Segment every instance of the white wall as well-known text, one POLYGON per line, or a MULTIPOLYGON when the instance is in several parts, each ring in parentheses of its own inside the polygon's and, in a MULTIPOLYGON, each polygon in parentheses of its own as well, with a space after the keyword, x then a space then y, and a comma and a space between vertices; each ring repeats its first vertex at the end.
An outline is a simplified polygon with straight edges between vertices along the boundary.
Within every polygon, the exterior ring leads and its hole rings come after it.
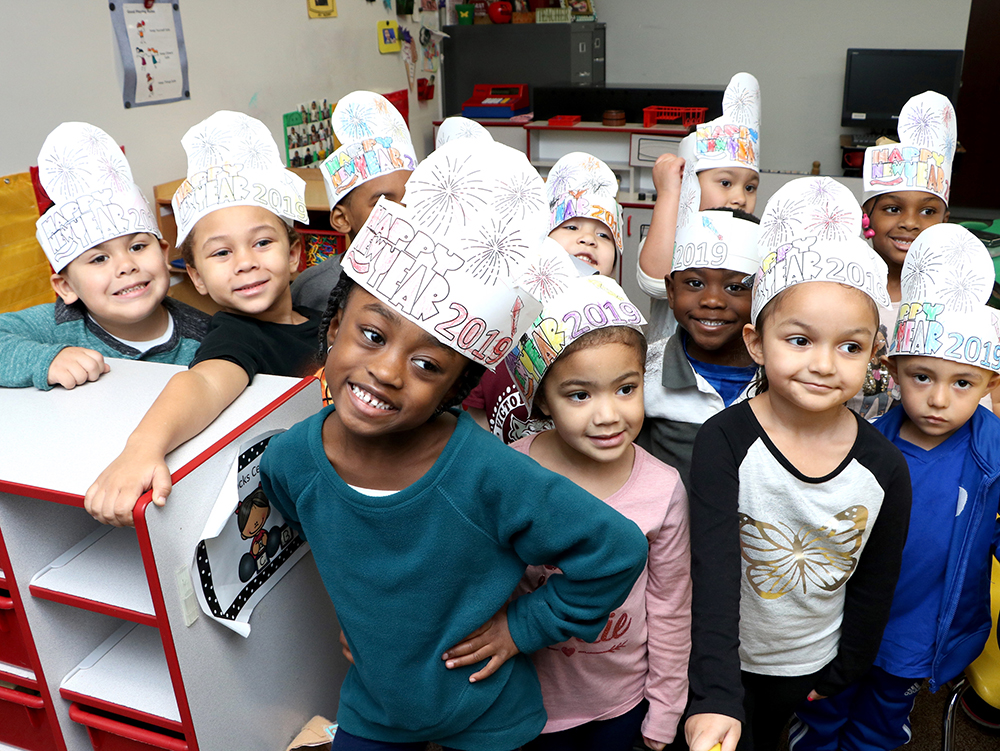
POLYGON ((971 0, 768 0, 759 3, 742 0, 597 0, 599 19, 607 23, 607 79, 609 83, 727 84, 733 73, 747 70, 759 79, 762 94, 761 169, 808 172, 814 160, 820 160, 823 174, 840 174, 839 134, 858 131, 840 127, 846 49, 853 47, 933 49, 964 49, 971 0))
MULTIPOLYGON (((0 175, 22 172, 35 163, 44 137, 62 121, 81 120, 100 126, 125 147, 136 181, 152 202, 152 186, 185 176, 186 160, 179 140, 188 128, 219 109, 241 110, 261 120, 280 138, 283 114, 292 111, 301 102, 326 96, 332 103, 347 92, 362 88, 387 93, 407 86, 401 54, 378 54, 375 28, 378 20, 397 17, 381 1, 339 0, 337 18, 309 20, 306 0, 245 0, 236 3, 213 0, 181 0, 180 7, 189 65, 190 101, 125 109, 122 102, 122 70, 107 3, 99 0, 73 0, 57 5, 31 0, 0 0, 0 175)), ((431 121, 437 118, 440 85, 435 101, 417 103, 415 90, 411 92, 409 122, 420 158, 430 149, 431 121)), ((415 33, 419 26, 400 16, 399 20, 415 33)))

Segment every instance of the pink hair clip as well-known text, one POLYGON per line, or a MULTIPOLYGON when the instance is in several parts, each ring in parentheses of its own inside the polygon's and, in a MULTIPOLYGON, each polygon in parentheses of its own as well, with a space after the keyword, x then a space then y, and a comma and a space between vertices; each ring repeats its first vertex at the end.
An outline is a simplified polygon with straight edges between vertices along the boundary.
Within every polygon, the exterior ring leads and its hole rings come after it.
POLYGON ((870 228, 870 219, 867 213, 863 213, 862 226, 864 230, 863 235, 866 239, 872 239, 876 234, 874 230, 870 228))

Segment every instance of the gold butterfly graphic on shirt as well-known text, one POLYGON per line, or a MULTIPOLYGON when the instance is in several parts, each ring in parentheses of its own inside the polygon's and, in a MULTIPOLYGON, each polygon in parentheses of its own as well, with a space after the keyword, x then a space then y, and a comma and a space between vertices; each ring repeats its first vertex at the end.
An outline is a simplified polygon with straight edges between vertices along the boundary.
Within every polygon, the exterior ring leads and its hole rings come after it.
POLYGON ((767 522, 758 521, 745 514, 739 514, 741 551, 742 557, 750 564, 746 570, 747 581, 756 593, 764 599, 776 599, 800 587, 803 594, 807 594, 810 586, 827 591, 835 591, 845 583, 858 564, 854 555, 862 545, 864 532, 868 521, 868 511, 864 506, 854 505, 835 515, 823 526, 802 525, 797 532, 783 524, 784 530, 767 522))

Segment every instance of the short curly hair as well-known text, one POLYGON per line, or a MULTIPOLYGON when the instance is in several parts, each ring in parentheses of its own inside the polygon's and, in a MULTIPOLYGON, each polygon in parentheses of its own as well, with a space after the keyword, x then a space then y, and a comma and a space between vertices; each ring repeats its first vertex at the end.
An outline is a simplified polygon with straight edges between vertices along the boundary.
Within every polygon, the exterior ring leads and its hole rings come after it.
MULTIPOLYGON (((342 270, 339 280, 329 295, 326 309, 323 314, 320 325, 319 336, 320 359, 324 361, 329 350, 328 333, 330 325, 337 312, 345 308, 351 293, 356 288, 356 283, 346 272, 342 270)), ((486 368, 482 365, 470 360, 454 384, 456 388, 453 396, 440 405, 438 413, 448 409, 460 406, 464 400, 478 384, 486 368)))

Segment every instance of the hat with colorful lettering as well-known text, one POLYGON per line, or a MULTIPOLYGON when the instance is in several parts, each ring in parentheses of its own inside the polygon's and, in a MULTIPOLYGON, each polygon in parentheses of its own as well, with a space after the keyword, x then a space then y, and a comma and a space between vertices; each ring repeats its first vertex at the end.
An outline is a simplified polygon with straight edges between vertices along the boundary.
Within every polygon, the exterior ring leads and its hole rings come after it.
POLYGON ((697 126, 695 137, 696 172, 718 168, 747 168, 759 173, 759 137, 761 108, 760 89, 756 78, 749 73, 741 72, 733 76, 726 89, 723 100, 723 114, 714 120, 697 126))
POLYGON ((486 128, 476 121, 460 116, 453 116, 444 120, 438 129, 435 141, 435 148, 439 148, 446 143, 458 139, 466 138, 493 141, 493 137, 486 128))
POLYGON ((45 140, 38 157, 39 183, 54 203, 36 222, 36 236, 55 272, 59 273, 72 261, 90 248, 120 236, 144 232, 161 237, 155 218, 139 188, 133 180, 130 167, 121 149, 109 135, 96 126, 79 122, 66 122, 54 129, 45 140))
POLYGON ((881 194, 902 191, 921 191, 936 195, 948 204, 951 184, 952 164, 957 144, 957 120, 954 108, 947 97, 932 91, 928 91, 909 99, 900 111, 897 128, 900 143, 886 141, 866 149, 862 174, 864 202, 881 194))
POLYGON ((550 169, 545 188, 551 214, 550 231, 572 218, 593 218, 605 224, 611 231, 618 255, 622 253, 622 210, 617 201, 618 181, 613 171, 601 160, 589 154, 581 152, 571 152, 560 158, 550 169))
POLYGON ((769 199, 762 215, 758 240, 758 256, 761 260, 754 281, 751 322, 755 323, 761 310, 779 293, 797 284, 808 282, 835 282, 853 287, 865 293, 883 308, 890 305, 887 289, 887 265, 861 237, 862 210, 852 192, 842 184, 829 177, 805 177, 788 182, 769 199))
POLYGON ((889 345, 889 356, 918 355, 935 357, 1000 372, 1000 318, 997 311, 987 305, 994 283, 994 268, 988 249, 970 231, 958 224, 938 224, 927 228, 918 235, 907 254, 901 272, 901 304, 889 345))
POLYGON ((416 168, 417 158, 406 123, 397 109, 382 95, 368 91, 354 91, 339 100, 332 114, 332 126, 339 146, 319 165, 331 210, 353 189, 375 178, 400 170, 412 171, 416 168))
POLYGON ((541 304, 529 293, 528 284, 515 281, 531 267, 545 284, 557 284, 575 273, 568 255, 554 241, 546 242, 549 214, 542 181, 523 153, 495 142, 460 139, 444 145, 419 164, 407 182, 403 206, 381 197, 344 256, 343 269, 362 287, 442 342, 493 371, 537 314, 541 304))
POLYGON ((760 261, 757 250, 758 225, 749 220, 735 217, 730 211, 722 210, 698 211, 701 200, 700 183, 694 167, 693 151, 694 143, 690 136, 683 140, 678 155, 685 159, 685 168, 682 180, 680 201, 671 272, 694 268, 726 269, 751 274, 757 270, 760 261))
POLYGON ((603 275, 589 275, 570 280, 561 291, 542 300, 542 311, 506 357, 505 364, 524 400, 530 413, 541 382, 549 368, 570 345, 585 334, 598 329, 619 326, 631 327, 642 334, 642 327, 646 322, 638 308, 629 301, 625 293, 615 281, 603 275))
POLYGON ((296 221, 307 225, 308 217, 304 200, 306 181, 284 167, 275 142, 269 130, 258 120, 242 113, 220 110, 188 130, 181 141, 188 158, 187 176, 175 192, 171 201, 178 230, 176 243, 179 248, 198 221, 213 211, 232 206, 257 206, 268 210, 281 218, 290 226, 296 221))

